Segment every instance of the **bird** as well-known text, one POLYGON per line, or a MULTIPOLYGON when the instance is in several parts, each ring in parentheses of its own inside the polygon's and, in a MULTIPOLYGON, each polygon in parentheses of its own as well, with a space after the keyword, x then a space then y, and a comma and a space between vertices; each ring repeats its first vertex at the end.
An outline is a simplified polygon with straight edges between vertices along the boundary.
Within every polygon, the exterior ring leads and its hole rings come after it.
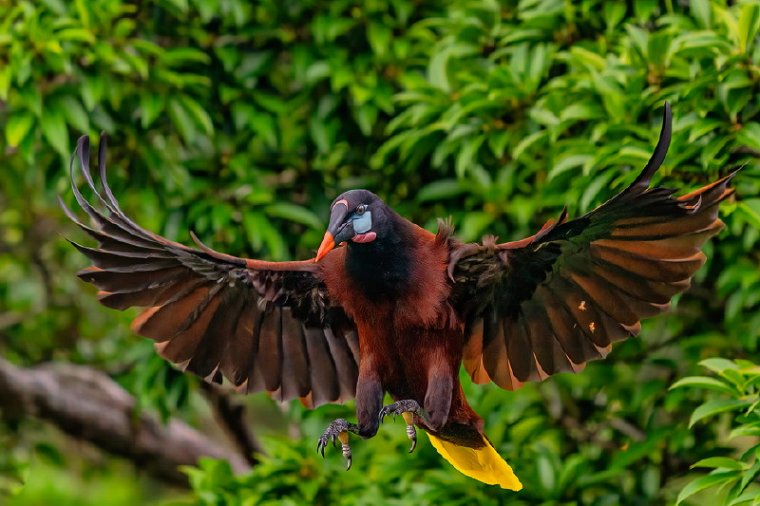
POLYGON ((460 472, 482 482, 518 492, 523 484, 486 435, 483 420, 467 402, 458 376, 462 366, 475 384, 493 383, 510 391, 561 372, 580 372, 588 361, 606 357, 613 343, 639 334, 641 320, 667 310, 671 297, 688 289, 692 277, 707 259, 700 247, 725 226, 718 216, 719 204, 735 192, 728 186, 736 171, 680 197, 673 189, 651 186, 651 179, 664 160, 671 140, 672 111, 665 102, 661 130, 654 152, 643 170, 623 191, 583 216, 570 220, 566 209, 529 238, 503 243, 490 235, 475 243, 457 241, 450 221, 440 220, 436 234, 406 220, 368 189, 354 189, 341 194, 331 203, 326 233, 313 259, 279 262, 237 257, 211 249, 190 232, 195 247, 183 245, 140 227, 122 211, 106 179, 106 136, 101 135, 98 151, 99 190, 90 171, 89 137, 80 137, 70 163, 71 188, 77 204, 89 218, 88 226, 58 198, 65 214, 98 243, 95 248, 69 241, 93 263, 77 275, 97 287, 99 302, 112 309, 144 308, 131 325, 135 333, 154 340, 157 352, 168 361, 210 382, 231 384, 240 393, 267 391, 276 400, 300 399, 308 408, 355 399, 356 421, 339 418, 328 425, 316 444, 323 457, 330 442, 340 446, 348 470, 352 463, 351 438, 372 439, 387 416, 402 415, 413 452, 417 444, 417 428, 426 432, 433 447, 460 472), (95 201, 93 206, 75 182, 75 158, 95 201), (395 401, 383 407, 386 392, 395 401))

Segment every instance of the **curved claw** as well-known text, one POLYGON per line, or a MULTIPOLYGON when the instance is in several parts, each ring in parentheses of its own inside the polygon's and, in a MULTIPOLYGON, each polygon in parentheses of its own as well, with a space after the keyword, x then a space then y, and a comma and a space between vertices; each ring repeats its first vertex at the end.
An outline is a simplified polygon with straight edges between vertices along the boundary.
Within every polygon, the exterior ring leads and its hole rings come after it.
MULTIPOLYGON (((408 453, 412 453, 416 447, 417 443, 417 435, 416 430, 413 424, 408 423, 406 430, 407 437, 412 441, 412 445, 408 451, 408 453)), ((410 419, 411 421, 411 416, 410 419)))
POLYGON ((393 404, 382 407, 378 414, 378 416, 380 423, 384 423, 384 420, 388 415, 393 414, 394 421, 401 412, 398 407, 398 403, 393 403, 393 404))
POLYGON ((346 460, 346 472, 350 469, 352 465, 352 454, 350 446, 348 440, 348 436, 349 435, 345 434, 341 437, 340 435, 339 437, 341 441, 342 453, 343 456, 346 460))

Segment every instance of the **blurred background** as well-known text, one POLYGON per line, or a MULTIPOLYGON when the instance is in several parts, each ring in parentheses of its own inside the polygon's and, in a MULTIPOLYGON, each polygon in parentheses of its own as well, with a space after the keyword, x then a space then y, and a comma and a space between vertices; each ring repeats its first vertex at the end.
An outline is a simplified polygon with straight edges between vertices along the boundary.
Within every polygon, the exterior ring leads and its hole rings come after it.
POLYGON ((758 504, 760 279, 760 1, 656 0, 389 1, 231 0, 0 0, 0 504, 14 505, 533 504, 758 504), (452 217, 461 240, 477 240, 487 232, 509 241, 530 235, 567 205, 572 217, 588 211, 628 185, 651 156, 665 100, 674 104, 674 134, 670 152, 656 182, 687 192, 741 165, 736 198, 720 207, 727 228, 705 247, 709 260, 688 292, 674 301, 672 311, 645 322, 640 337, 618 345, 606 361, 592 363, 581 375, 564 375, 511 392, 463 382, 472 406, 484 417, 488 435, 522 479, 526 489, 517 495, 467 479, 442 460, 422 436, 417 451, 409 456, 402 422, 386 423, 374 440, 354 443, 354 469, 345 473, 338 450, 319 458, 314 446, 325 424, 337 416, 353 417, 353 403, 307 411, 297 402, 280 406, 265 395, 242 397, 175 371, 154 354, 151 343, 131 334, 128 324, 136 313, 107 310, 74 274, 88 263, 64 238, 87 242, 58 209, 57 196, 73 204, 67 178, 68 160, 79 134, 110 134, 109 180, 125 211, 146 228, 187 244, 190 228, 211 247, 236 255, 275 260, 310 257, 321 240, 330 200, 347 188, 371 188, 404 215, 434 231, 436 217, 452 217))

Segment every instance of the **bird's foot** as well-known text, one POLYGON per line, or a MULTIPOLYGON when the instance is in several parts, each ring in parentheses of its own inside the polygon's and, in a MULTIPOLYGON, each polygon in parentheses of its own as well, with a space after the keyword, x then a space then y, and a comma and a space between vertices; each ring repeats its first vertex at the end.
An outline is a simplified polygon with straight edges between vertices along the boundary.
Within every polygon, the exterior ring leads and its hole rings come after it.
POLYGON ((408 453, 412 453, 416 447, 417 441, 417 436, 414 424, 414 415, 423 416, 423 410, 415 400, 402 400, 383 407, 380 411, 379 418, 382 423, 387 415, 393 414, 394 418, 398 415, 402 415, 407 425, 406 430, 407 437, 412 441, 412 443, 408 453))
POLYGON ((336 441, 340 441, 342 450, 342 454, 346 461, 347 465, 346 470, 350 469, 352 465, 352 455, 349 443, 349 432, 358 433, 358 426, 348 422, 345 419, 339 418, 330 423, 318 441, 317 449, 321 454, 324 459, 325 455, 325 449, 328 443, 332 440, 333 446, 337 447, 336 441))

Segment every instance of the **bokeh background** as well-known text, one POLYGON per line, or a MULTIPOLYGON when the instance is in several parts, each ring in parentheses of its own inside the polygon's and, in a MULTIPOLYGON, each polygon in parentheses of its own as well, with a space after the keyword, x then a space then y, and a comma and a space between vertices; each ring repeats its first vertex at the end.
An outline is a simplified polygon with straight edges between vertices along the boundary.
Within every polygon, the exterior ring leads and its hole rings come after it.
POLYGON ((760 327, 760 2, 755 0, 505 1, 345 0, 0 0, 0 503, 12 505, 495 504, 673 504, 679 497, 689 504, 758 504, 759 368, 760 327), (191 228, 210 246, 232 254, 276 260, 310 257, 321 239, 329 202, 344 189, 371 188, 404 215, 433 230, 436 217, 452 217, 462 240, 476 240, 488 232, 508 241, 529 235, 567 205, 572 217, 589 210, 629 184, 647 160, 656 141, 663 102, 674 104, 674 141, 656 182, 689 191, 741 165, 736 198, 720 208, 727 228, 705 247, 709 259, 688 292, 674 301, 672 311, 644 323, 641 337, 618 345, 606 361, 593 363, 580 375, 564 375, 511 392, 464 383, 472 404, 485 419, 488 434, 522 479, 526 490, 516 495, 467 479, 445 463, 425 441, 409 456, 402 422, 386 423, 374 440, 354 443, 354 469, 345 473, 338 450, 323 461, 315 451, 316 439, 329 419, 352 415, 352 404, 307 411, 296 402, 280 406, 263 394, 242 398, 175 371, 128 329, 134 312, 119 313, 97 305, 94 290, 73 275, 88 263, 64 238, 86 241, 58 209, 57 196, 72 204, 67 178, 68 160, 79 134, 110 134, 110 181, 125 210, 145 227, 187 244, 191 228))

